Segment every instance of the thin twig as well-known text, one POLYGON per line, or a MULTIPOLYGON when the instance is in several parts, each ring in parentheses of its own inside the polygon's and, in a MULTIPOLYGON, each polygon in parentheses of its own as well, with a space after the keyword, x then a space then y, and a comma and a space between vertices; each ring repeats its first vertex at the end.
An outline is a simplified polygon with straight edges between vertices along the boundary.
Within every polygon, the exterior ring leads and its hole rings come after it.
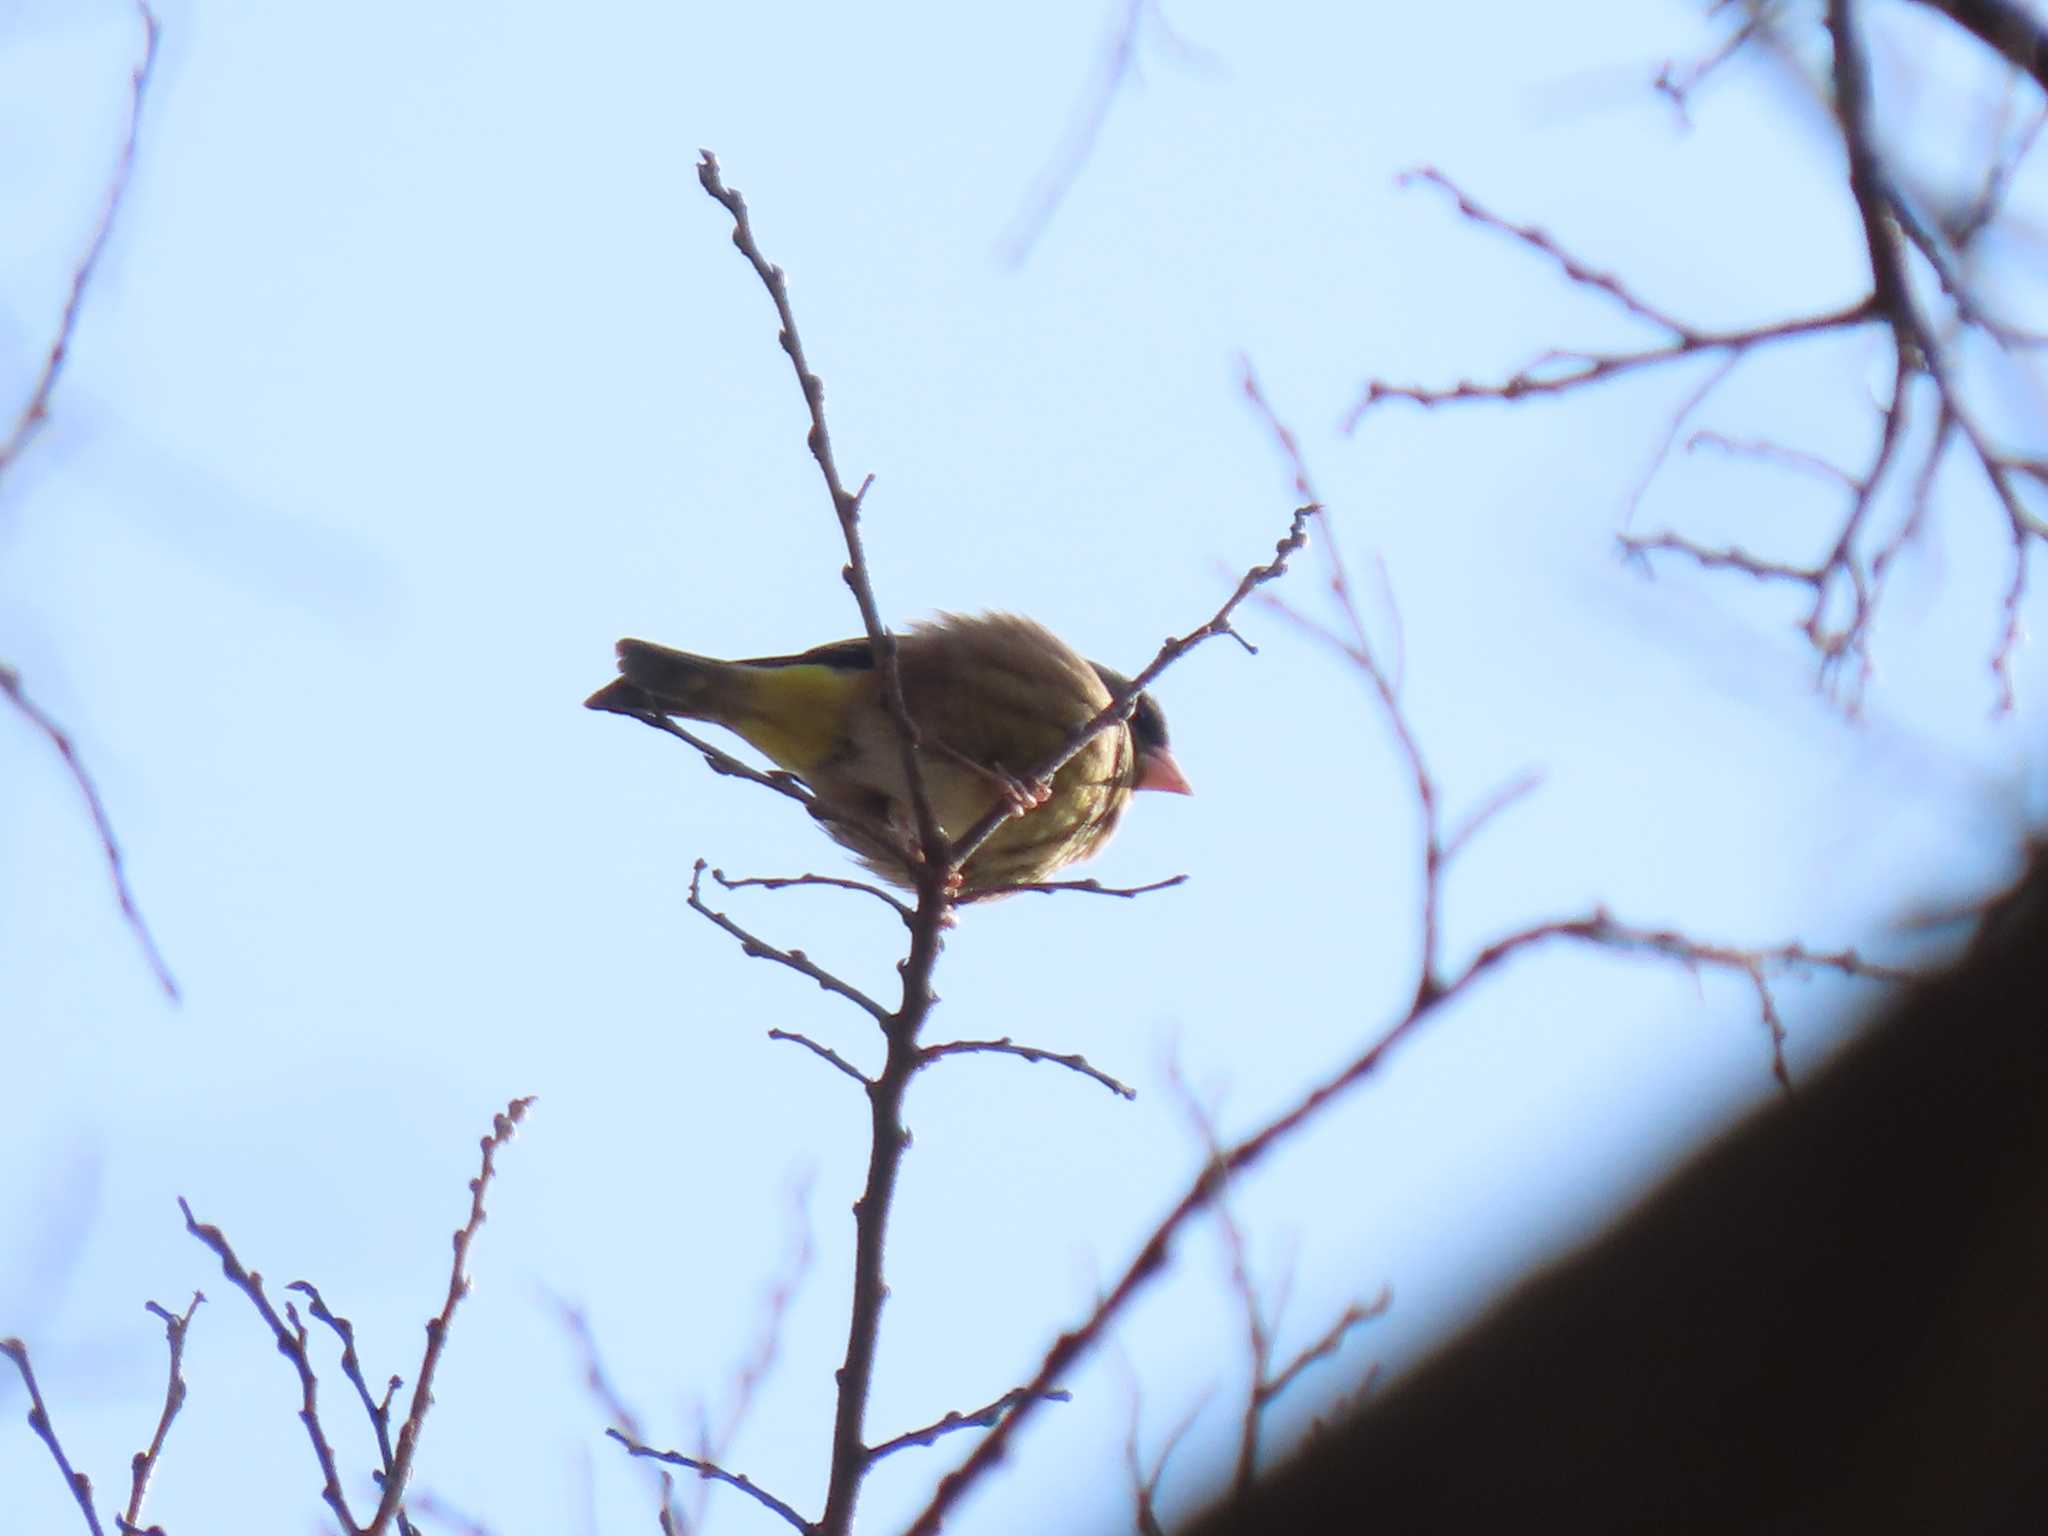
POLYGON ((92 1483, 88 1475, 75 1470, 55 1430, 32 1368, 26 1344, 17 1337, 0 1338, 0 1353, 13 1361, 28 1393, 30 1405, 27 1420, 30 1429, 43 1440, 93 1536, 104 1536, 103 1528, 94 1507, 92 1483))
MULTIPOLYGON (((158 19, 144 0, 136 0, 136 13, 143 26, 143 53, 133 69, 125 133, 85 252, 75 268, 54 339, 28 397, 0 443, 0 478, 46 424, 55 390, 68 359, 86 295, 107 246, 135 167, 142 113, 157 59, 160 31, 158 19)), ((160 986, 174 1002, 180 991, 140 911, 103 801, 67 733, 23 691, 16 669, 0 661, 0 692, 56 748, 85 800, 104 855, 120 909, 160 986)))
POLYGON ((1142 1468, 1138 1444, 1139 1426, 1136 1400, 1132 1405, 1131 1420, 1125 1443, 1125 1458, 1132 1484, 1135 1526, 1139 1536, 1167 1536, 1157 1510, 1158 1490, 1170 1458, 1207 1405, 1206 1392, 1189 1407, 1165 1438, 1148 1474, 1142 1468))
MULTIPOLYGON (((585 1390, 608 1416, 611 1423, 634 1443, 645 1439, 638 1416, 626 1401, 608 1373, 592 1326, 582 1309, 559 1295, 547 1294, 575 1348, 582 1368, 585 1390)), ((664 1536, 679 1536, 685 1527, 675 1501, 675 1482, 672 1474, 658 1466, 652 1469, 656 1478, 658 1498, 658 1521, 664 1536)))
MULTIPOLYGON (((868 1454, 871 1463, 910 1447, 929 1447, 945 1436, 965 1429, 990 1427, 1022 1400, 1024 1389, 1012 1389, 990 1403, 969 1412, 949 1412, 930 1424, 905 1432, 871 1447, 868 1454)), ((1061 1388, 1044 1394, 1047 1400, 1064 1403, 1071 1401, 1071 1393, 1061 1388)))
MULTIPOLYGON (((286 1288, 306 1297, 308 1314, 331 1330, 342 1343, 341 1367, 346 1380, 354 1387, 374 1434, 381 1464, 376 1476, 380 1485, 392 1474, 394 1463, 390 1430, 392 1401, 402 1382, 397 1376, 390 1377, 381 1399, 373 1394, 366 1379, 355 1343, 354 1326, 347 1317, 332 1312, 315 1284, 302 1280, 289 1283, 286 1288)), ((401 1536, 417 1536, 403 1506, 397 1514, 401 1536)))
POLYGON ((172 1001, 180 1000, 180 991, 144 918, 127 875, 123 854, 115 838, 111 820, 95 784, 69 736, 50 715, 28 697, 14 668, 0 661, 0 689, 27 720, 41 732, 59 754, 84 799, 100 843, 120 909, 158 983, 172 1001))
POLYGON ((311 1444, 322 1478, 321 1494, 346 1536, 360 1536, 364 1528, 358 1525, 343 1493, 336 1457, 319 1415, 318 1383, 307 1346, 307 1330, 289 1302, 281 1315, 266 1293, 261 1274, 245 1267, 220 1227, 198 1221, 188 1201, 181 1195, 177 1200, 189 1233, 215 1254, 227 1279, 247 1296, 271 1332, 277 1348, 292 1365, 299 1381, 301 1401, 298 1415, 311 1444))
POLYGON ((999 252, 1007 266, 1021 266, 1090 159, 1114 105, 1135 71, 1141 29, 1147 21, 1181 61, 1211 62, 1213 57, 1182 40, 1168 25, 1157 0, 1122 0, 1094 78, 1074 111, 1059 146, 1000 243, 999 252))
MULTIPOLYGON (((1150 662, 1137 672, 1098 715, 1070 735, 1064 745, 1024 778, 1028 782, 1048 782, 1098 735, 1128 718, 1140 694, 1175 662, 1206 641, 1228 634, 1242 641, 1231 624, 1232 616, 1255 590, 1285 574, 1290 558, 1308 543, 1307 520, 1320 509, 1311 503, 1293 511, 1288 532, 1276 543, 1274 559, 1247 571, 1231 594, 1207 621, 1184 635, 1167 639, 1150 662)), ((1012 801, 999 797, 987 812, 952 847, 953 868, 962 867, 1003 822, 1020 812, 1012 801)))
POLYGON ((921 1047, 922 1065, 949 1055, 988 1053, 1012 1055, 1033 1063, 1049 1063, 1063 1066, 1094 1080, 1126 1100, 1135 1100, 1136 1090, 1095 1067, 1079 1054, 1063 1054, 1018 1044, 1007 1037, 992 1040, 958 1040, 921 1047))
POLYGON ((606 1428, 606 1435, 620 1443, 633 1456, 648 1458, 696 1472, 700 1477, 720 1482, 742 1491, 806 1536, 820 1528, 806 1520, 789 1505, 742 1474, 734 1473, 712 1463, 676 1452, 657 1449, 641 1442, 615 1426, 606 1428))
POLYGON ((701 880, 706 868, 706 860, 695 860, 686 905, 739 942, 743 953, 750 958, 764 959, 783 966, 813 981, 823 989, 854 1003, 879 1023, 886 1023, 891 1017, 890 1010, 840 978, 812 962, 801 950, 785 950, 763 940, 704 902, 701 892, 701 880))
POLYGON ((871 1088, 874 1082, 850 1062, 829 1047, 800 1032, 774 1027, 767 1031, 768 1038, 798 1044, 819 1057, 839 1071, 864 1087, 871 1088))
POLYGON ((364 1536, 377 1536, 399 1509, 416 1455, 438 1365, 459 1303, 469 1293, 468 1255, 485 1218, 484 1200, 495 1171, 495 1156, 509 1143, 535 1098, 528 1096, 511 1100, 504 1111, 494 1116, 491 1132, 480 1139, 480 1172, 470 1182, 470 1208, 464 1223, 453 1234, 453 1259, 441 1310, 426 1324, 427 1342, 415 1379, 409 1411, 399 1431, 395 1456, 384 1482, 379 1506, 364 1536))
POLYGON ((887 891, 871 883, 847 878, 826 876, 809 873, 788 877, 750 877, 728 878, 722 870, 714 868, 710 872, 714 881, 728 891, 751 887, 774 890, 804 887, 817 887, 850 890, 868 895, 882 902, 894 911, 908 924, 915 919, 915 910, 887 891))
POLYGON ((172 1312, 152 1300, 145 1307, 164 1323, 168 1352, 167 1380, 163 1406, 149 1444, 131 1459, 131 1494, 121 1523, 124 1530, 138 1529, 148 1486, 159 1462, 171 1426, 183 1405, 189 1389, 181 1369, 186 1334, 198 1306, 205 1300, 203 1293, 195 1290, 192 1299, 182 1314, 172 1312))
POLYGON ((136 0, 135 9, 143 27, 143 52, 132 73, 126 130, 102 199, 100 212, 82 257, 75 269, 54 340, 27 400, 5 438, 0 440, 0 476, 47 422, 52 396, 68 359, 85 297, 109 241, 136 163, 141 118, 158 53, 161 24, 145 0, 136 0))
POLYGON ((1283 1394, 1299 1376, 1317 1363, 1334 1357, 1351 1331, 1362 1324, 1383 1316, 1391 1306, 1391 1291, 1383 1287, 1373 1301, 1363 1304, 1355 1302, 1348 1304, 1325 1332, 1305 1346, 1278 1371, 1262 1384, 1260 1391, 1264 1402, 1269 1403, 1283 1394))
MULTIPOLYGON (((752 1350, 736 1367, 731 1398, 722 1422, 715 1434, 706 1426, 701 1445, 702 1459, 712 1463, 722 1462, 754 1407, 759 1389, 770 1375, 779 1359, 788 1312, 810 1269, 814 1256, 809 1209, 810 1177, 805 1173, 793 1186, 788 1212, 788 1258, 781 1273, 771 1280, 764 1295, 752 1350)), ((700 1500, 697 1523, 701 1525, 703 1513, 700 1500)))

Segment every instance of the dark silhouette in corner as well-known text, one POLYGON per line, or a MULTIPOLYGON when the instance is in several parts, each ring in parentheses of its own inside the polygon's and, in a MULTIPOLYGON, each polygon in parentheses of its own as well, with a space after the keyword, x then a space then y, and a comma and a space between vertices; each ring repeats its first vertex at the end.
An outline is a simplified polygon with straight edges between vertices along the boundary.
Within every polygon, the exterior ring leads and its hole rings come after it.
POLYGON ((1497 1531, 1822 1533, 1929 1532, 1960 1536, 2048 1533, 2048 845, 2036 845, 2028 875, 1993 908, 1964 958, 1887 1009, 1821 1074, 1723 1136, 1594 1243, 1532 1279, 1430 1361, 1269 1473, 1241 1505, 1216 1508, 1184 1529, 1192 1536, 1311 1532, 1497 1531))

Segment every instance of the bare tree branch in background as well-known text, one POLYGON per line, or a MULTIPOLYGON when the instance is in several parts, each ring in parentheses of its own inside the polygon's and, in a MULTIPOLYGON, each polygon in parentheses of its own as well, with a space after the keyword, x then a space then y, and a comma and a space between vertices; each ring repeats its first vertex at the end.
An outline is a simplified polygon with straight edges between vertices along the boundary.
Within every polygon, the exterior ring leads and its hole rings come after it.
MULTIPOLYGON (((1284 1276, 1272 1301, 1263 1298, 1253 1272, 1248 1236, 1232 1207, 1227 1188, 1214 1201, 1213 1212, 1226 1260, 1230 1289, 1236 1297, 1245 1327, 1248 1380, 1239 1425, 1239 1446, 1231 1482, 1234 1497, 1250 1491, 1259 1470, 1261 1440, 1269 1408, 1314 1365, 1335 1357, 1354 1328, 1387 1314, 1392 1293, 1383 1286, 1372 1303, 1349 1302, 1320 1334, 1284 1362, 1276 1362, 1273 1337, 1287 1306, 1288 1277, 1284 1276)), ((1223 1144, 1214 1114, 1199 1100, 1193 1089, 1176 1071, 1171 1078, 1183 1113, 1200 1140, 1211 1166, 1222 1156, 1223 1144)), ((1159 1472, 1140 1486, 1139 1508, 1141 1521, 1158 1489, 1159 1472)), ((1376 1374, 1376 1363, 1365 1374, 1376 1374)), ((1158 1464, 1163 1474, 1164 1454, 1158 1464)))
POLYGON ((228 1280, 247 1296, 299 1378, 301 1400, 299 1414, 321 1474, 321 1496, 346 1536, 380 1536, 386 1529, 413 1530, 401 1505, 414 1465, 436 1375, 456 1310, 469 1289, 468 1255, 485 1218, 484 1199, 496 1169, 496 1155, 509 1143, 534 1099, 513 1099, 480 1141, 480 1172, 469 1182, 470 1206, 465 1221, 453 1234, 453 1260, 441 1308, 426 1322, 427 1344, 415 1376, 409 1407, 393 1442, 387 1435, 392 1393, 374 1400, 355 1362, 352 1328, 328 1311, 317 1290, 302 1281, 287 1287, 306 1293, 316 1316, 345 1341, 345 1375, 356 1388, 379 1441, 381 1465, 373 1475, 381 1492, 370 1520, 359 1524, 345 1494, 333 1443, 320 1416, 317 1375, 309 1348, 309 1332, 294 1303, 286 1301, 281 1310, 268 1297, 261 1274, 246 1267, 220 1227, 200 1222, 182 1197, 179 1201, 188 1232, 216 1255, 228 1280))
MULTIPOLYGON (((2003 520, 2011 551, 1998 635, 1989 654, 1997 710, 2009 711, 2030 559, 2048 540, 2048 517, 2026 498, 2048 489, 2039 467, 2048 439, 2030 449, 2001 442, 1987 425, 1959 354, 1965 342, 1993 357, 2034 349, 2048 339, 1998 313, 1967 272, 1964 258, 1996 223, 2015 168, 2040 134, 2040 115, 1985 151, 1982 184, 1941 219, 1931 218, 1894 173, 1880 144, 1860 4, 1828 0, 1825 21, 1834 56, 1828 91, 1845 152, 1848 188, 1868 253, 1867 294, 1845 307, 1736 326, 1704 325, 1679 318, 1621 279, 1584 261, 1539 227, 1516 223, 1483 205, 1441 171, 1424 167, 1406 179, 1446 191, 1465 220, 1506 236, 1557 264, 1566 279, 1663 334, 1649 345, 1618 351, 1551 348, 1523 367, 1488 380, 1429 386, 1370 379, 1345 418, 1346 431, 1390 400, 1432 406, 1569 394, 1627 375, 1710 360, 1713 365, 1676 411, 1627 507, 1630 517, 1676 446, 1713 447, 1832 479, 1843 501, 1841 514, 1810 556, 1761 555, 1738 545, 1708 545, 1676 529, 1620 533, 1621 549, 1646 573, 1654 556, 1678 556, 1702 568, 1809 590, 1803 633, 1819 657, 1821 678, 1855 711, 1872 675, 1870 640, 1889 574, 1904 549, 1925 531, 1936 480, 1956 448, 1963 449, 2003 520), (1878 327, 1889 334, 1893 376, 1868 459, 1857 469, 1841 469, 1792 444, 1754 441, 1739 448, 1727 434, 1685 429, 1739 366, 1793 344, 1878 327)), ((2013 5, 1924 0, 2040 79, 2044 30, 2013 5)), ((1753 2, 1725 42, 1692 68, 1665 67, 1656 85, 1681 105, 1707 75, 1754 46, 1792 52, 1778 36, 1789 24, 1786 9, 1753 2)))
MULTIPOLYGON (((136 0, 136 11, 143 28, 143 52, 133 71, 126 131, 102 200, 100 214, 73 274, 57 330, 26 401, 0 443, 0 481, 47 421, 52 397, 70 354, 83 305, 126 193, 135 163, 143 108, 157 58, 160 26, 145 0, 136 0)), ((0 693, 57 751, 83 797, 101 847, 120 908, 150 968, 168 997, 178 1001, 178 988, 135 898, 103 799, 68 733, 49 712, 36 704, 26 692, 17 669, 0 660, 0 693)))
POLYGON ((1142 39, 1149 30, 1167 57, 1183 67, 1216 67, 1214 57, 1181 37, 1167 21, 1160 0, 1120 0, 1093 79, 1086 88, 1053 155, 998 245, 1004 263, 1016 268, 1025 261, 1092 156, 1117 98, 1136 76, 1142 39))

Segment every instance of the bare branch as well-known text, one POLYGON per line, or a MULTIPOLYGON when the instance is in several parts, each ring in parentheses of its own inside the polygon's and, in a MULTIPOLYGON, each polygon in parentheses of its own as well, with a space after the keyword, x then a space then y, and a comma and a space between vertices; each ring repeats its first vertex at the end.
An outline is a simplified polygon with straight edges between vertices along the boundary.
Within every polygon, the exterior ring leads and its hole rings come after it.
POLYGON ((1094 1067, 1078 1054, 1062 1054, 1014 1043, 1008 1036, 993 1040, 960 1040, 925 1046, 920 1049, 921 1066, 945 1056, 980 1053, 1010 1054, 1032 1063, 1050 1063, 1066 1067, 1098 1082, 1126 1100, 1135 1100, 1136 1090, 1094 1067))
MULTIPOLYGON (((809 1210, 810 1177, 806 1174, 794 1185, 788 1211, 788 1257, 782 1272, 770 1282, 762 1303, 752 1350, 737 1366, 731 1400, 717 1432, 706 1431, 701 1448, 703 1461, 720 1463, 749 1416, 759 1390, 778 1362, 788 1312, 810 1269, 814 1257, 809 1210)), ((697 1523, 703 1523, 701 1506, 697 1523)))
POLYGON ((1279 1397, 1308 1369, 1320 1362, 1334 1357, 1351 1331, 1362 1324, 1383 1316, 1391 1305, 1391 1291, 1384 1287, 1371 1303, 1349 1303, 1325 1332, 1306 1346, 1260 1386, 1260 1393, 1264 1402, 1269 1403, 1279 1397))
POLYGON ((148 1310, 164 1323, 169 1358, 164 1403, 149 1444, 131 1459, 131 1495, 120 1524, 125 1531, 139 1528, 143 1505, 151 1477, 159 1464, 168 1433, 183 1404, 189 1388, 181 1371, 185 1337, 197 1308, 206 1298, 196 1290, 183 1314, 172 1312, 153 1301, 146 1304, 148 1310))
POLYGON ((907 925, 915 919, 915 910, 881 887, 859 880, 808 873, 790 877, 752 877, 728 878, 722 870, 714 868, 710 872, 715 882, 728 891, 751 887, 775 890, 803 887, 817 887, 850 890, 866 894, 882 902, 898 914, 907 925))
MULTIPOLYGON (((635 1443, 645 1439, 638 1417, 625 1400, 608 1373, 591 1324, 582 1310, 562 1297, 549 1293, 549 1298, 576 1350, 583 1372, 585 1390, 610 1419, 610 1424, 635 1443)), ((651 1468, 657 1483, 659 1525, 665 1536, 678 1536, 685 1528, 675 1501, 674 1476, 658 1466, 651 1468)))
POLYGON ((816 965, 800 950, 783 950, 759 938, 704 902, 701 893, 701 881, 707 862, 700 858, 695 861, 686 903, 689 907, 738 941, 746 957, 772 961, 814 981, 823 989, 854 1003, 878 1022, 886 1025, 891 1017, 890 1010, 840 978, 816 965))
POLYGON ((1873 301, 1868 298, 1841 309, 1733 330, 1692 331, 1663 344, 1626 352, 1549 351, 1505 378, 1491 382, 1462 380, 1452 386, 1432 387, 1371 380, 1342 423, 1345 431, 1354 431, 1367 411, 1388 400, 1406 400, 1424 407, 1483 400, 1510 401, 1533 396, 1562 394, 1626 374, 1696 357, 1729 352, 1742 353, 1766 343, 1855 329, 1880 319, 1881 312, 1873 301))
MULTIPOLYGON (((396 1376, 391 1377, 381 1398, 373 1394, 366 1379, 356 1347, 352 1321, 331 1311, 316 1285, 302 1280, 289 1283, 286 1288, 307 1297, 307 1313, 333 1331, 342 1344, 341 1366, 345 1379, 354 1387, 374 1433, 381 1464, 375 1479, 381 1487, 395 1469, 390 1432, 392 1400, 403 1382, 396 1376)), ((403 1506, 396 1515, 402 1536, 417 1536, 403 1506)))
MULTIPOLYGON (((136 0, 136 12, 143 26, 143 51, 132 73, 128 117, 123 140, 102 199, 101 210, 82 257, 75 268, 54 338, 25 403, 0 441, 0 478, 46 424, 53 395, 68 359, 87 292, 107 245, 134 170, 142 113, 157 58, 160 30, 157 18, 144 0, 136 0)), ((174 1002, 179 998, 178 988, 136 902, 104 803, 67 733, 26 695, 15 669, 0 661, 0 692, 57 750, 82 795, 101 844, 120 909, 159 984, 174 1002)))
POLYGON ((1704 55, 1683 66, 1675 60, 1666 60, 1651 83, 1653 88, 1671 102, 1682 123, 1691 126, 1689 109, 1692 95, 1712 75, 1767 25, 1768 7, 1760 5, 1750 8, 1734 31, 1704 55))
POLYGON ((754 237, 744 196, 724 185, 716 158, 710 151, 700 151, 699 180, 705 191, 728 211, 734 223, 732 241, 746 258, 770 296, 779 320, 778 340, 792 364, 811 419, 806 441, 823 477, 847 546, 848 562, 842 574, 858 605, 875 660, 885 704, 897 725, 902 764, 909 789, 922 859, 919 865, 907 870, 923 897, 938 901, 942 879, 934 871, 945 863, 945 842, 930 800, 917 750, 918 735, 903 696, 895 636, 885 628, 875 597, 859 533, 859 510, 872 476, 855 492, 848 492, 840 478, 823 409, 824 382, 808 367, 782 270, 768 261, 754 237))
POLYGON ((0 694, 4 694, 30 723, 43 734, 59 754, 84 799, 101 846, 120 909, 158 983, 173 1001, 180 1000, 179 990, 135 898, 104 802, 68 734, 24 692, 16 669, 0 661, 0 694))
POLYGON ((136 0, 135 9, 143 27, 143 52, 132 73, 126 131, 102 200, 101 210, 81 260, 73 271, 71 284, 55 336, 28 399, 0 446, 0 476, 47 422, 51 399, 70 353, 83 302, 105 250, 129 184, 136 160, 141 116, 157 58, 160 35, 159 21, 145 0, 136 0))
POLYGON ((1213 63, 1213 57, 1182 40, 1167 24, 1158 0, 1123 0, 1095 76, 1074 112, 1061 142, 1000 244, 999 252, 1006 265, 1021 267, 1091 157, 1116 100, 1134 74, 1141 31, 1147 22, 1182 62, 1213 63))
POLYGON ((671 1451, 660 1450, 642 1443, 617 1427, 607 1427, 605 1434, 618 1442, 634 1456, 648 1458, 696 1472, 700 1477, 720 1482, 742 1491, 806 1536, 819 1529, 800 1515, 788 1504, 759 1486, 742 1474, 733 1473, 712 1463, 671 1451))
POLYGON ((906 956, 901 965, 902 1001, 892 1013, 812 965, 798 953, 776 951, 701 906, 694 875, 691 904, 766 957, 790 966, 862 1006, 882 1025, 888 1048, 882 1070, 870 1083, 871 1137, 867 1176, 855 1212, 855 1258, 847 1347, 839 1373, 825 1511, 819 1526, 831 1536, 846 1536, 866 1467, 863 1426, 887 1288, 884 1277, 884 1238, 908 1135, 901 1116, 904 1093, 921 1062, 916 1040, 935 1000, 930 981, 951 909, 950 877, 961 856, 949 849, 929 799, 917 750, 917 733, 904 702, 895 638, 882 623, 860 536, 859 511, 870 480, 850 494, 840 480, 824 416, 822 381, 809 369, 796 329, 784 274, 760 252, 742 196, 724 186, 715 157, 705 151, 699 165, 700 184, 732 216, 734 241, 766 289, 780 321, 779 340, 795 371, 811 418, 807 442, 825 481, 849 556, 842 574, 859 607, 887 707, 896 725, 902 764, 911 795, 918 856, 904 858, 906 875, 919 897, 906 956))
POLYGON ((458 1304, 468 1294, 470 1283, 466 1268, 469 1251, 485 1218, 484 1200, 495 1171, 495 1155, 509 1143, 535 1098, 528 1096, 511 1100, 504 1111, 494 1116, 492 1130, 480 1140, 480 1165, 478 1175, 470 1181, 471 1202, 466 1220, 453 1234, 453 1259, 441 1310, 426 1324, 427 1342, 415 1379, 409 1412, 399 1431, 395 1455, 384 1481, 379 1507, 366 1529, 366 1536, 376 1536, 397 1514, 415 1458, 425 1415, 432 1401, 433 1382, 458 1304))
POLYGON ((1165 1438, 1148 1474, 1142 1468, 1138 1443, 1139 1425, 1135 1401, 1125 1444, 1125 1461, 1132 1483, 1135 1523, 1138 1536, 1167 1536, 1157 1512, 1158 1490, 1170 1458, 1198 1418, 1207 1401, 1206 1393, 1185 1412, 1165 1438))
POLYGON ((863 1086, 871 1088, 874 1082, 838 1053, 803 1033, 775 1027, 767 1032, 768 1038, 797 1044, 812 1052, 842 1073, 863 1086))
POLYGON ((220 1227, 199 1222, 183 1196, 177 1200, 189 1233, 215 1254, 227 1279, 247 1296, 270 1331, 278 1349, 292 1365, 299 1380, 301 1398, 299 1416, 313 1450, 322 1478, 321 1494, 346 1536, 360 1536, 364 1528, 357 1524, 343 1492, 334 1451, 320 1419, 317 1395, 318 1383, 307 1346, 307 1330, 289 1302, 281 1315, 266 1294, 261 1274, 244 1266, 220 1227))
POLYGON ((1945 15, 2031 77, 2044 91, 2048 91, 2048 27, 2019 0, 1918 0, 1922 4, 1945 15))
POLYGON ((105 1536, 93 1503, 93 1492, 90 1477, 74 1468, 55 1430, 32 1368, 26 1344, 17 1337, 0 1338, 0 1353, 13 1361, 26 1389, 30 1404, 27 1420, 30 1429, 43 1440, 93 1536, 105 1536))
MULTIPOLYGON (((905 1432, 870 1448, 869 1458, 872 1463, 907 1448, 932 1446, 944 1436, 964 1429, 990 1427, 1023 1399, 1023 1389, 1012 1389, 990 1403, 970 1412, 949 1412, 931 1424, 905 1432)), ((1061 1388, 1042 1395, 1048 1400, 1063 1403, 1071 1401, 1071 1394, 1061 1388)))

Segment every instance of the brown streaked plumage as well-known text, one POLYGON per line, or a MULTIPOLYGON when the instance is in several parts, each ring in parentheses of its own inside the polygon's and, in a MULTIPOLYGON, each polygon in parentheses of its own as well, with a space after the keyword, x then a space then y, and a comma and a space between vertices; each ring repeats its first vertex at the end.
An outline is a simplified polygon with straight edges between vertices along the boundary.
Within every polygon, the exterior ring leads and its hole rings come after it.
MULTIPOLYGON (((879 680, 866 639, 845 641, 786 656, 724 662, 628 638, 617 645, 621 677, 585 701, 593 709, 694 718, 729 728, 809 786, 831 818, 821 823, 870 868, 893 883, 910 883, 888 840, 914 844, 914 821, 896 728, 880 699, 879 680), (863 832, 863 825, 884 828, 887 838, 863 832)), ((959 837, 1006 793, 1029 801, 1035 790, 1018 783, 1107 705, 1127 680, 1086 660, 1034 620, 993 612, 975 616, 943 614, 899 637, 898 657, 906 705, 920 735, 919 764, 940 827, 949 839, 959 837)), ((1042 881, 1104 846, 1137 788, 1189 792, 1168 748, 1164 716, 1150 694, 1143 694, 1129 720, 1098 735, 1058 772, 1039 804, 1001 826, 961 872, 964 893, 1042 881)))

